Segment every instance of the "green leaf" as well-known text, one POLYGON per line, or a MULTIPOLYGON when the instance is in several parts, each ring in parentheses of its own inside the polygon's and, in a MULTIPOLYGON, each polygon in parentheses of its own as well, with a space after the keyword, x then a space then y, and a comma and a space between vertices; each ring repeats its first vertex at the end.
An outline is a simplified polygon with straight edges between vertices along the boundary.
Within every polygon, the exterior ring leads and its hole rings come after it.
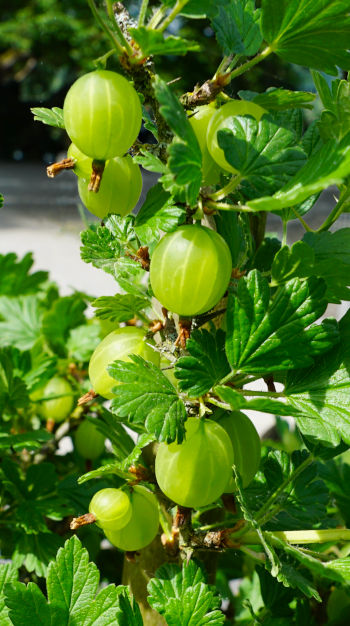
POLYGON ((42 532, 35 534, 27 534, 21 530, 21 534, 16 538, 16 546, 12 556, 13 564, 18 568, 23 565, 29 572, 34 572, 37 576, 42 577, 46 576, 48 564, 54 558, 58 548, 62 545, 62 538, 56 534, 47 532, 42 532))
POLYGON ((30 583, 26 586, 21 583, 14 582, 6 587, 6 600, 13 626, 25 626, 31 624, 46 626, 63 626, 63 624, 84 624, 84 626, 113 626, 117 624, 121 626, 142 626, 141 614, 135 602, 131 601, 126 587, 109 585, 97 593, 99 582, 99 572, 95 564, 89 561, 89 556, 87 550, 83 548, 78 538, 74 535, 59 550, 54 561, 49 564, 47 575, 47 601, 37 585, 30 583))
POLYGON ((259 480, 246 489, 246 496, 256 512, 276 490, 286 483, 285 490, 278 496, 278 507, 267 523, 263 528, 271 530, 299 530, 308 529, 323 523, 327 518, 327 507, 329 499, 329 493, 324 481, 320 479, 318 472, 318 465, 315 461, 309 465, 298 475, 298 468, 311 456, 305 451, 294 451, 291 456, 284 451, 275 450, 269 452, 262 460, 260 467, 259 480), (289 481, 287 480, 296 472, 295 478, 289 481))
POLYGON ((40 308, 40 301, 36 296, 32 295, 22 296, 16 298, 12 298, 5 296, 0 297, 0 317, 3 321, 0 322, 0 345, 4 346, 9 345, 15 346, 20 350, 26 350, 32 348, 41 335, 41 320, 42 314, 40 308))
POLYGON ((34 107, 30 109, 34 116, 34 121, 39 121, 47 125, 48 125, 64 129, 65 128, 63 116, 63 109, 58 107, 54 107, 50 109, 42 107, 34 107))
POLYGON ((48 279, 48 272, 40 271, 28 274, 34 262, 32 257, 32 253, 27 253, 20 261, 15 253, 9 253, 5 255, 0 255, 0 295, 16 296, 21 295, 25 295, 36 292, 41 284, 48 279))
MULTIPOLYGON (((226 403, 228 404, 227 411, 230 407, 233 410, 252 410, 282 416, 296 416, 300 414, 298 409, 277 399, 266 397, 258 397, 247 400, 242 392, 223 385, 214 387, 215 393, 226 403)), ((249 398, 249 392, 247 389, 246 394, 249 398)))
POLYGON ((224 623, 226 616, 219 610, 220 599, 215 593, 215 589, 207 584, 202 571, 194 561, 190 560, 187 565, 184 561, 182 568, 175 564, 165 564, 156 571, 156 577, 150 580, 147 586, 149 594, 148 601, 152 608, 162 615, 169 626, 176 626, 180 624, 190 626, 203 626, 207 624, 218 626, 224 623))
POLYGON ((190 51, 200 51, 200 45, 195 41, 190 41, 183 38, 170 35, 165 38, 163 33, 143 26, 138 28, 130 28, 129 30, 134 40, 141 49, 145 56, 164 55, 183 55, 190 51))
POLYGON ((327 284, 327 297, 328 301, 338 303, 342 300, 350 300, 350 228, 343 228, 334 233, 327 231, 320 233, 305 233, 303 240, 313 251, 315 258, 313 273, 318 276, 322 276, 327 284))
POLYGON ((268 373, 305 366, 314 362, 314 356, 328 350, 339 340, 337 328, 326 320, 320 325, 309 326, 323 314, 328 304, 324 296, 326 285, 322 280, 311 277, 304 281, 294 278, 278 289, 271 299, 268 281, 256 270, 252 270, 247 276, 239 279, 237 293, 231 292, 228 299, 226 352, 232 368, 237 371, 251 373, 268 373))
POLYGON ((0 207, 1 209, 4 203, 4 198, 2 194, 0 194, 0 207))
POLYGON ((84 323, 85 319, 83 314, 86 308, 86 304, 79 294, 64 297, 55 301, 51 310, 44 315, 42 327, 45 337, 57 353, 61 356, 67 355, 67 340, 71 329, 84 323))
POLYGON ((143 245, 148 245, 154 241, 158 241, 160 237, 160 231, 171 232, 186 220, 186 211, 184 207, 177 207, 174 202, 173 198, 164 189, 159 183, 152 187, 148 192, 144 203, 136 217, 135 224, 135 231, 143 245))
POLYGON ((101 340, 100 334, 101 330, 98 324, 87 325, 86 323, 70 330, 68 339, 66 345, 69 357, 80 362, 88 362, 93 352, 100 342, 101 340))
POLYGON ((6 604, 8 608, 12 626, 24 626, 30 622, 38 626, 51 626, 52 622, 51 620, 50 609, 44 595, 37 585, 31 582, 27 586, 23 583, 15 582, 6 588, 6 604))
MULTIPOLYGON (((350 472, 350 465, 344 461, 342 457, 337 457, 339 458, 330 460, 326 463, 319 463, 319 469, 320 477, 323 479, 329 490, 330 494, 338 509, 342 520, 343 520, 346 527, 350 527, 350 494, 349 490, 350 472)), ((327 448, 328 450, 332 450, 332 448, 327 448)))
POLYGON ((141 148, 140 151, 141 154, 139 154, 133 157, 134 162, 140 164, 146 170, 158 173, 166 173, 167 169, 166 165, 154 154, 146 150, 141 148))
POLYGON ((193 331, 186 344, 186 348, 190 355, 181 357, 176 363, 175 370, 175 376, 179 381, 179 386, 180 390, 185 392, 191 397, 201 397, 230 372, 230 367, 225 354, 225 333, 219 329, 215 335, 204 329, 193 331))
POLYGON ((249 197, 256 197, 267 192, 272 193, 278 189, 292 177, 304 164, 306 156, 301 147, 296 145, 297 138, 295 132, 291 129, 280 124, 284 121, 279 112, 274 117, 270 114, 265 116, 258 123, 252 116, 237 116, 230 120, 230 129, 223 129, 218 132, 218 144, 224 151, 227 162, 237 170, 242 178, 249 183, 249 197))
MULTIPOLYGON (((217 0, 189 0, 181 10, 180 14, 188 18, 199 19, 199 18, 212 17, 214 16, 217 10, 217 0)), ((166 0, 162 3, 168 7, 172 7, 176 4, 176 0, 166 0)))
POLYGON ((339 445, 342 439, 350 446, 350 313, 348 312, 342 319, 339 325, 340 337, 339 344, 326 354, 317 358, 313 366, 293 372, 288 373, 285 381, 285 394, 291 405, 299 409, 301 414, 297 419, 297 424, 301 431, 307 438, 316 443, 321 442, 326 446, 332 447, 339 445))
POLYGON ((348 3, 341 0, 292 0, 262 0, 262 30, 264 38, 275 53, 286 61, 321 70, 336 76, 338 72, 337 66, 345 70, 350 70, 350 55, 348 48, 350 33, 350 20, 348 3))
POLYGON ((27 388, 23 380, 14 374, 14 370, 11 349, 0 349, 0 413, 4 415, 10 415, 17 412, 15 411, 25 407, 29 404, 29 400, 27 388))
POLYGON ((330 88, 324 77, 319 72, 312 72, 314 81, 325 109, 321 114, 321 118, 318 124, 321 135, 324 141, 331 139, 339 140, 350 131, 350 85, 349 81, 337 79, 333 81, 330 88))
POLYGON ((177 440, 180 444, 184 435, 184 423, 186 419, 186 410, 174 387, 158 367, 138 356, 131 355, 132 362, 116 361, 107 368, 110 375, 118 381, 125 384, 116 386, 113 390, 115 396, 112 402, 112 409, 121 417, 126 417, 133 424, 143 424, 149 433, 154 434, 159 441, 171 442, 177 440))
POLYGON ((29 450, 41 449, 43 442, 46 442, 52 439, 52 434, 44 430, 37 430, 19 434, 0 433, 0 451, 12 448, 16 451, 22 450, 25 448, 29 450))
POLYGON ((4 590, 6 585, 15 583, 18 578, 18 572, 12 563, 1 563, 0 566, 0 622, 2 626, 12 626, 12 623, 8 615, 8 609, 5 604, 4 590))
POLYGON ((332 141, 327 142, 321 149, 317 151, 289 182, 271 197, 263 197, 247 202, 247 205, 257 211, 279 211, 284 208, 293 206, 302 202, 308 197, 325 189, 331 185, 339 185, 350 173, 350 136, 348 135, 339 143, 332 141))
POLYGON ((96 308, 95 315, 99 318, 105 320, 107 319, 113 322, 125 322, 138 315, 136 314, 149 306, 149 301, 145 298, 139 296, 128 294, 116 294, 113 296, 103 296, 93 301, 92 306, 96 308))
POLYGON ((218 13, 212 21, 212 25, 215 32, 217 40, 225 55, 236 54, 247 56, 253 56, 259 49, 263 40, 260 28, 260 10, 255 10, 255 4, 254 0, 234 0, 231 2, 225 2, 219 5, 218 13))
POLYGON ((314 251, 308 244, 303 241, 297 241, 289 248, 288 246, 284 246, 277 252, 272 265, 271 272, 274 284, 282 284, 295 277, 306 277, 315 274, 313 270, 315 257, 314 251))
POLYGON ((183 108, 179 101, 165 82, 157 76, 154 84, 155 94, 160 106, 160 112, 163 117, 170 128, 175 135, 175 139, 168 149, 169 156, 168 161, 169 174, 162 177, 161 182, 165 183, 165 188, 170 191, 174 196, 176 192, 191 206, 195 205, 201 184, 202 175, 201 171, 202 161, 202 157, 200 147, 194 132, 183 108))
POLYGON ((99 467, 84 474, 80 476, 78 480, 78 484, 80 485, 90 480, 98 478, 102 478, 106 476, 117 476, 122 479, 126 480, 130 479, 132 475, 121 469, 119 462, 114 462, 99 467))
POLYGON ((297 108, 313 108, 309 103, 315 100, 316 96, 313 92, 295 91, 282 88, 270 87, 264 93, 242 90, 237 93, 242 100, 248 100, 254 102, 263 108, 269 111, 282 111, 297 108))
POLYGON ((101 407, 101 412, 100 419, 94 420, 94 424, 101 433, 105 435, 105 437, 109 439, 112 445, 113 452, 118 461, 122 462, 134 449, 134 441, 124 428, 122 424, 121 418, 108 411, 105 407, 101 407))
POLYGON ((340 582, 344 584, 349 584, 350 580, 350 558, 348 557, 336 559, 328 562, 323 562, 293 546, 283 542, 279 542, 285 553, 300 562, 303 566, 308 568, 315 576, 340 582))
POLYGON ((81 258, 87 263, 92 263, 92 265, 112 275, 124 291, 137 295, 145 295, 145 288, 140 284, 144 275, 144 271, 139 263, 134 258, 139 247, 133 226, 134 222, 134 216, 128 216, 123 218, 117 215, 110 215, 104 222, 104 226, 100 226, 92 225, 86 230, 81 233, 81 238, 83 246, 81 248, 81 258))
POLYGON ((149 242, 158 241, 162 232, 173 232, 179 225, 183 224, 186 218, 186 212, 184 207, 177 207, 170 195, 158 184, 150 189, 147 195, 145 203, 141 208, 136 218, 135 227, 135 231, 142 242, 149 242))

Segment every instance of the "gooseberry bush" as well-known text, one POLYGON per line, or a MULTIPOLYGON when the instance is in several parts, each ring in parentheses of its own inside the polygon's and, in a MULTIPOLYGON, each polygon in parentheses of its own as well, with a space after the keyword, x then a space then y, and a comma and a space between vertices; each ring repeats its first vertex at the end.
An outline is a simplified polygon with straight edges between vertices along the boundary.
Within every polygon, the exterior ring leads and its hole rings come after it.
POLYGON ((350 210, 350 85, 343 72, 350 70, 350 4, 341 0, 245 0, 166 0, 160 3, 141 2, 136 16, 120 3, 87 1, 106 41, 106 52, 69 88, 62 109, 32 109, 36 120, 65 130, 71 143, 66 158, 48 167, 49 177, 71 168, 76 175, 80 199, 96 218, 82 233, 81 259, 114 277, 116 292, 96 299, 79 291, 63 298, 44 272, 31 272, 31 254, 20 260, 13 253, 0 257, 0 286, 1 528, 0 603, 1 624, 170 625, 346 625, 350 618, 350 463, 350 317, 339 305, 350 300, 350 228, 332 226, 350 210), (200 46, 180 35, 188 20, 200 20, 214 35, 223 58, 215 74, 181 94, 181 83, 157 73, 157 57, 169 57, 169 73, 178 54, 195 64, 200 46), (251 90, 253 72, 268 71, 271 56, 306 69, 315 89, 292 92, 277 75, 264 93, 251 90), (250 411, 262 425, 265 413, 276 417, 275 437, 260 441, 250 411), (318 212, 320 193, 333 184, 335 200, 323 222, 318 212), (140 165, 155 177, 138 211, 132 214, 142 188, 140 165), (304 235, 292 245, 286 243, 290 221, 299 220, 304 235), (281 220, 281 240, 269 231, 270 217, 281 220), (339 321, 325 317, 330 303, 339 321), (297 426, 292 431, 283 417, 293 417, 297 426), (140 138, 142 119, 149 141, 140 138))

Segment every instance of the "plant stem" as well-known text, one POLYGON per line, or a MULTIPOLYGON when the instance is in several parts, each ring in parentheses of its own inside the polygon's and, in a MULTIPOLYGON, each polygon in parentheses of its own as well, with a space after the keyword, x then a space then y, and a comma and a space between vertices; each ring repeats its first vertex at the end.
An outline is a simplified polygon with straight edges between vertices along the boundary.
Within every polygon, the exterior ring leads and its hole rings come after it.
POLYGON ((242 179, 238 174, 238 176, 234 175, 226 185, 222 188, 215 192, 209 196, 209 199, 213 201, 219 201, 224 198, 230 193, 235 190, 240 183, 242 179))
POLYGON ((252 209, 243 205, 232 205, 228 203, 217 202, 210 200, 209 200, 205 202, 205 207, 207 208, 220 210, 231 211, 251 213, 255 213, 254 209, 252 209))
POLYGON ((331 226, 349 206, 350 200, 350 189, 347 187, 344 192, 344 193, 340 195, 339 199, 336 205, 324 222, 316 231, 318 233, 328 230, 331 226))
POLYGON ((162 5, 153 15, 149 21, 147 27, 147 28, 151 29, 155 29, 164 16, 166 12, 166 8, 162 5))
POLYGON ((289 208, 291 208, 296 217, 300 222, 303 226, 306 231, 309 232, 316 232, 311 228, 310 228, 304 219, 298 213, 294 206, 293 206, 289 208))
MULTIPOLYGON (((113 33, 101 17, 95 5, 94 0, 86 0, 89 6, 94 17, 104 31, 112 42, 117 51, 119 56, 122 56, 125 52, 124 48, 120 41, 115 37, 113 33)), ((128 47, 131 51, 129 44, 128 47)))
MULTIPOLYGON (((346 542, 350 541, 350 529, 325 529, 321 530, 311 530, 289 531, 277 531, 273 532, 267 531, 262 532, 265 538, 273 545, 274 543, 274 538, 278 539, 290 544, 307 544, 333 542, 337 542, 342 541, 346 542)), ((238 540, 245 544, 256 544, 261 542, 256 531, 248 531, 238 540)))
POLYGON ((283 230, 281 246, 284 247, 286 244, 287 246, 287 230, 288 222, 285 220, 283 220, 283 230))
POLYGON ((246 72, 269 56, 272 52, 272 49, 268 46, 259 54, 250 60, 244 63, 237 68, 231 71, 229 77, 229 81, 246 72))
POLYGON ((148 6, 149 0, 142 0, 138 18, 137 26, 140 27, 144 26, 145 19, 146 13, 148 6))
POLYGON ((181 11, 184 6, 190 1, 188 0, 177 0, 177 1, 174 7, 167 17, 164 20, 157 29, 158 31, 163 32, 181 11))

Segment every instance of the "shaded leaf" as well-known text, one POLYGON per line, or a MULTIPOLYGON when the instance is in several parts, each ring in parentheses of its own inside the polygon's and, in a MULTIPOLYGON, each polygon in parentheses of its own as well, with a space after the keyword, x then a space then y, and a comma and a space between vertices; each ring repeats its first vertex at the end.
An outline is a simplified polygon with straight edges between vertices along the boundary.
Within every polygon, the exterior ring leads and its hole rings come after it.
POLYGON ((315 100, 316 96, 313 92, 295 91, 282 88, 270 87, 264 93, 242 90, 238 92, 238 94, 242 100, 248 100, 254 102, 263 108, 269 111, 283 111, 292 108, 313 108, 309 103, 315 100))
POLYGON ((322 148, 312 155, 308 161, 285 186, 270 197, 263 197, 247 202, 247 205, 257 211, 279 211, 284 208, 296 205, 302 202, 308 197, 325 189, 331 185, 339 185, 350 173, 350 148, 349 141, 350 137, 347 136, 339 143, 332 141, 327 142, 322 148))
POLYGON ((247 56, 253 56, 259 49, 262 42, 262 35, 260 29, 260 10, 255 10, 255 4, 254 0, 234 0, 230 2, 219 3, 218 12, 212 21, 212 25, 215 32, 217 40, 225 55, 236 54, 247 56))
POLYGON ((38 271, 31 274, 29 273, 34 262, 32 257, 32 253, 27 253, 20 261, 15 253, 9 253, 5 255, 0 255, 0 295, 6 295, 10 296, 25 295, 35 292, 43 282, 47 280, 48 276, 48 272, 38 271))
POLYGON ((288 373, 285 380, 285 394, 290 404, 299 410, 301 415, 297 419, 298 426, 303 434, 314 443, 322 442, 326 446, 332 447, 339 445, 342 439, 349 445, 350 441, 350 313, 348 312, 342 319, 339 325, 340 336, 338 344, 324 356, 320 355, 311 367, 288 373))
POLYGON ((4 320, 0 322, 0 345, 4 346, 11 345, 21 350, 31 349, 34 345, 41 335, 41 325, 42 315, 40 301, 36 296, 32 295, 22 296, 16 298, 12 298, 5 296, 0 297, 0 319, 4 320))
POLYGON ((137 28, 130 28, 129 30, 134 40, 138 45, 145 56, 164 55, 181 55, 185 54, 189 51, 196 51, 200 50, 200 45, 195 41, 190 41, 181 37, 177 37, 170 35, 166 37, 159 31, 142 26, 137 28))
POLYGON ((186 211, 184 207, 177 207, 174 202, 173 198, 164 189, 159 183, 152 187, 148 192, 144 203, 136 217, 135 224, 135 232, 143 244, 148 244, 160 238, 160 231, 171 232, 178 226, 184 222, 186 218, 186 211))
POLYGON ((89 360, 93 352, 100 342, 101 341, 100 332, 101 330, 98 324, 87 325, 86 323, 70 330, 68 339, 66 343, 68 354, 71 358, 81 362, 85 362, 89 360))
POLYGON ((262 30, 264 38, 271 47, 274 52, 286 61, 321 70, 336 76, 338 72, 337 66, 345 70, 350 68, 350 54, 348 50, 348 45, 350 34, 350 20, 348 3, 341 0, 312 0, 262 0, 262 30))
POLYGON ((57 353, 64 357, 67 353, 67 341, 70 329, 85 323, 85 319, 83 314, 86 308, 86 304, 79 294, 70 296, 66 296, 55 301, 51 310, 46 313, 43 318, 42 330, 46 338, 57 353))

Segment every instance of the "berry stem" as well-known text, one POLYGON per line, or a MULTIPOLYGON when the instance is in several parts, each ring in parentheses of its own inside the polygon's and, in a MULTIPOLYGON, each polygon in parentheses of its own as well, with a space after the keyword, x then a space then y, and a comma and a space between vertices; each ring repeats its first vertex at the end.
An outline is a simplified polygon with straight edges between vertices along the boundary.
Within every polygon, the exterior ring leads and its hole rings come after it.
POLYGON ((105 165, 105 161, 93 160, 92 165, 92 171, 89 184, 88 186, 88 190, 97 193, 99 190, 105 165))
POLYGON ((73 169, 75 165, 76 161, 75 159, 71 158, 66 158, 58 162, 54 163, 47 167, 47 176, 51 178, 55 177, 61 172, 68 169, 73 169))
POLYGON ((142 3, 140 8, 137 26, 140 27, 144 26, 145 18, 148 6, 149 0, 142 0, 142 3))
POLYGON ((181 11, 184 7, 189 1, 190 0, 177 0, 177 1, 174 7, 167 17, 166 17, 157 29, 158 31, 163 32, 181 11))

